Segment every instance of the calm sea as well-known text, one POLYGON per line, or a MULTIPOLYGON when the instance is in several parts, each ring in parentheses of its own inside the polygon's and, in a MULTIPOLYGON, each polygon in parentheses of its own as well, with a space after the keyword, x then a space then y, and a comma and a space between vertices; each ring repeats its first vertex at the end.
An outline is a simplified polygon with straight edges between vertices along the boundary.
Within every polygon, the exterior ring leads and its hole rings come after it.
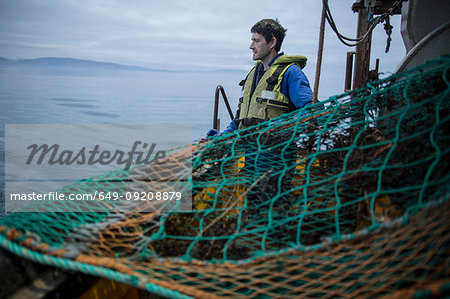
MULTIPOLYGON (((237 106, 237 100, 240 93, 239 81, 245 76, 245 72, 153 72, 131 71, 97 71, 83 72, 66 70, 62 71, 31 69, 26 71, 12 68, 0 68, 0 105, 1 109, 0 120, 0 150, 1 194, 0 203, 4 202, 4 174, 5 124, 191 124, 193 140, 204 137, 207 131, 212 127, 214 94, 217 84, 224 86, 234 113, 237 106)), ((230 118, 222 101, 220 111, 222 127, 229 123, 230 118)))

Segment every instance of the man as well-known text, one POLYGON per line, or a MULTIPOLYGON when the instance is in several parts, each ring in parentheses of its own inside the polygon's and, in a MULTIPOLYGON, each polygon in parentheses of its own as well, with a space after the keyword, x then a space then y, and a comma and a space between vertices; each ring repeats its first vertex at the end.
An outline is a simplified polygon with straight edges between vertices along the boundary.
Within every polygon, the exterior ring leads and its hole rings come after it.
MULTIPOLYGON (((252 36, 250 47, 255 64, 246 77, 240 84, 242 88, 242 96, 239 100, 239 108, 234 119, 223 133, 211 129, 207 136, 220 135, 238 129, 243 129, 278 117, 284 113, 288 113, 312 104, 312 92, 308 80, 302 70, 306 63, 306 56, 288 56, 280 51, 286 31, 277 20, 269 19, 263 19, 255 24, 251 29, 252 36)), ((277 235, 276 239, 282 235, 279 229, 288 208, 290 191, 290 183, 296 160, 296 144, 287 140, 278 140, 274 142, 264 143, 256 136, 247 138, 242 147, 245 154, 245 167, 247 196, 246 223, 251 226, 267 225, 268 210, 271 209, 270 214, 273 220, 274 228, 271 235, 277 235)))
POLYGON ((302 70, 306 63, 306 57, 302 56, 286 56, 283 52, 279 53, 286 31, 277 20, 269 19, 263 19, 255 24, 251 29, 252 37, 250 47, 253 53, 253 58, 256 62, 254 67, 250 71, 245 79, 240 84, 242 87, 242 96, 239 100, 239 108, 237 112, 236 117, 230 124, 225 131, 221 133, 216 130, 210 130, 206 136, 220 135, 234 130, 251 126, 277 117, 284 113, 287 113, 306 106, 312 104, 312 92, 308 80, 302 70))

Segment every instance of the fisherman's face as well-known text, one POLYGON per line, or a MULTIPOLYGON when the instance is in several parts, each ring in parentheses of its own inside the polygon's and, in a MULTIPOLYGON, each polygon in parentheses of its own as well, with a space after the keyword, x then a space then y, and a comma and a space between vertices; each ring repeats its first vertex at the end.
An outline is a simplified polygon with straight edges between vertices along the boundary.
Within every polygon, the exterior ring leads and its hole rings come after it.
POLYGON ((252 33, 251 43, 249 48, 253 51, 253 60, 263 60, 270 55, 271 51, 274 46, 274 41, 273 39, 271 43, 267 43, 264 37, 261 35, 257 33, 252 33))

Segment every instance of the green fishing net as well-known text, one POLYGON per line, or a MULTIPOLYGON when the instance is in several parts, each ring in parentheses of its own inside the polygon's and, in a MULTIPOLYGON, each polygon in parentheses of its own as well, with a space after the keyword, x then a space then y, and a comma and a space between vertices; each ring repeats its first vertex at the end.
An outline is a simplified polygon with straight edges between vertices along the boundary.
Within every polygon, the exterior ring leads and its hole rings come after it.
MULTIPOLYGON (((192 211, 160 210, 147 211, 148 204, 98 201, 98 206, 108 207, 100 212, 32 212, 10 214, 0 220, 1 246, 21 256, 50 265, 96 275, 128 283, 161 295, 180 297, 244 296, 258 298, 298 296, 302 297, 379 296, 390 294, 426 294, 449 289, 449 174, 450 130, 449 73, 450 57, 445 56, 408 71, 368 84, 363 88, 332 97, 319 103, 254 126, 167 151, 178 166, 192 168, 191 176, 177 178, 192 183, 192 211), (188 153, 190 158, 188 162, 178 158, 188 153)), ((138 165, 127 171, 121 170, 79 181, 62 189, 89 193, 95 191, 126 193, 138 180, 143 191, 153 181, 177 184, 172 175, 138 165)))

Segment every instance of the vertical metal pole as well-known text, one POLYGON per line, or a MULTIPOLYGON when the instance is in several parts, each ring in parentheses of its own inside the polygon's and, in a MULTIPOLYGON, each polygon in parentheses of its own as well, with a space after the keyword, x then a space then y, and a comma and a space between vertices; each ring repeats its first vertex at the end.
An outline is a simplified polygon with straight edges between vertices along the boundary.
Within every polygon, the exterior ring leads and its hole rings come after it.
POLYGON ((221 93, 227 109, 230 116, 231 120, 233 120, 233 114, 226 95, 224 89, 220 84, 216 88, 215 93, 214 104, 213 125, 213 129, 220 130, 220 119, 218 118, 219 100, 219 93, 221 93))
POLYGON ((347 53, 346 62, 346 66, 345 81, 344 92, 348 91, 352 89, 351 87, 352 81, 351 83, 352 78, 353 64, 353 57, 355 54, 355 52, 354 51, 350 51, 348 52, 347 53))
MULTIPOLYGON (((368 80, 369 76, 370 56, 371 46, 371 42, 372 34, 370 33, 367 38, 363 42, 356 46, 355 69, 354 73, 353 88, 359 88, 363 86, 368 80)), ((360 8, 358 14, 357 37, 360 37, 366 33, 369 27, 368 18, 368 11, 364 8, 360 8)))
POLYGON ((218 129, 218 116, 219 98, 219 93, 220 89, 222 86, 218 85, 215 91, 214 105, 213 120, 213 129, 219 130, 218 129))

